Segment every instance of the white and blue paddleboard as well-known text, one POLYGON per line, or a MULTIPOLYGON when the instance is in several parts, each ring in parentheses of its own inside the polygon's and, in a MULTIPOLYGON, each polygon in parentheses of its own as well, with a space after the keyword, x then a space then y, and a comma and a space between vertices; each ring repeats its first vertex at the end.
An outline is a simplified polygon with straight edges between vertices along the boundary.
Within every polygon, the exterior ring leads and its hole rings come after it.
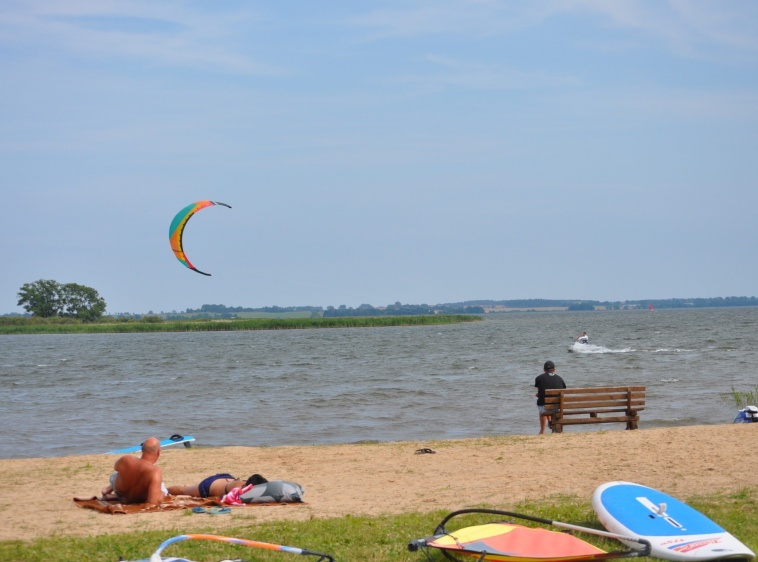
MULTIPOLYGON (((173 435, 173 436, 160 442, 161 448, 173 445, 184 444, 186 448, 191 446, 191 442, 195 441, 195 437, 188 435, 189 436, 173 435)), ((140 452, 141 450, 141 444, 139 445, 110 451, 105 454, 124 454, 140 452)))
MULTIPOLYGON (((682 502, 660 491, 638 484, 617 481, 606 483, 598 487, 593 494, 592 501, 593 508, 603 526, 609 531, 618 534, 645 539, 651 543, 651 556, 674 561, 705 561, 726 558, 752 559, 756 556, 749 548, 706 516, 682 502)), ((630 548, 640 548, 638 543, 626 542, 630 548)))

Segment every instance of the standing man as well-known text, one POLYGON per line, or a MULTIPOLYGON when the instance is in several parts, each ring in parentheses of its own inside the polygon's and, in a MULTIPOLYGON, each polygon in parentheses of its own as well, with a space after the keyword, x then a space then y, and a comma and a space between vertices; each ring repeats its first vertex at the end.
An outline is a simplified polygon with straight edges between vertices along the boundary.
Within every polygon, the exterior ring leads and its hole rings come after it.
POLYGON ((110 478, 110 485, 103 490, 103 499, 117 499, 126 504, 141 503, 161 504, 167 491, 162 481, 162 469, 155 464, 159 458, 161 449, 160 442, 157 438, 151 437, 143 441, 140 458, 130 455, 125 455, 118 459, 114 466, 115 471, 110 478))
POLYGON ((540 375, 536 377, 534 386, 537 388, 537 406, 539 414, 540 424, 540 429, 539 434, 544 434, 545 427, 548 420, 552 421, 550 413, 545 411, 545 389, 562 389, 567 387, 563 379, 555 373, 555 364, 551 361, 546 361, 544 365, 544 372, 540 375))

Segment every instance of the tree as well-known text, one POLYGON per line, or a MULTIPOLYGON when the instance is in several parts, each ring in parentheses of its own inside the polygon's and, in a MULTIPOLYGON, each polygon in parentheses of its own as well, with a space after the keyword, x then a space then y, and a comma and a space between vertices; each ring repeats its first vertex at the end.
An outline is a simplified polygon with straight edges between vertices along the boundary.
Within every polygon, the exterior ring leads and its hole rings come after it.
POLYGON ((104 299, 100 297, 98 293, 95 289, 74 283, 63 285, 64 305, 63 312, 59 315, 68 317, 80 319, 84 321, 95 321, 103 315, 106 309, 106 303, 104 299))
POLYGON ((63 285, 53 280, 39 280, 32 283, 26 283, 20 289, 18 295, 19 299, 17 304, 34 315, 46 318, 56 316, 75 318, 85 321, 95 321, 103 315, 106 309, 106 302, 95 289, 73 283, 63 285))
POLYGON ((58 282, 51 280, 39 280, 32 283, 25 283, 20 289, 18 295, 19 299, 17 303, 18 306, 23 306, 26 311, 36 316, 45 317, 49 317, 58 316, 62 309, 62 287, 58 282))

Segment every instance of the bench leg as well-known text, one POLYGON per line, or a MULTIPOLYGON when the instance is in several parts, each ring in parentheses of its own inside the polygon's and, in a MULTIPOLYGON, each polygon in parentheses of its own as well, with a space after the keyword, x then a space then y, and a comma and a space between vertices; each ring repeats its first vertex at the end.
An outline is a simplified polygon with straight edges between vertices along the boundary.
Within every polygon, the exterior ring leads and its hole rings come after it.
POLYGON ((561 422, 561 417, 553 414, 552 418, 549 418, 550 422, 549 426, 553 433, 562 433, 563 429, 563 425, 561 422))

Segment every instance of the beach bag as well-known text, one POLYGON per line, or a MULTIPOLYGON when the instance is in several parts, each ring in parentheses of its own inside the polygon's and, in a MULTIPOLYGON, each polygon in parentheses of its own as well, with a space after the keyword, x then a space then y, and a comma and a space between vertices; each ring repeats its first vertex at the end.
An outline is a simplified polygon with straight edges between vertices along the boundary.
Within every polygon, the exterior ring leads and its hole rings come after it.
POLYGON ((733 423, 749 423, 758 422, 758 407, 754 406, 748 406, 745 408, 740 410, 735 418, 733 423))
POLYGON ((299 502, 303 502, 304 488, 297 483, 281 480, 271 481, 253 486, 251 489, 240 495, 240 500, 244 503, 266 503, 299 502))

